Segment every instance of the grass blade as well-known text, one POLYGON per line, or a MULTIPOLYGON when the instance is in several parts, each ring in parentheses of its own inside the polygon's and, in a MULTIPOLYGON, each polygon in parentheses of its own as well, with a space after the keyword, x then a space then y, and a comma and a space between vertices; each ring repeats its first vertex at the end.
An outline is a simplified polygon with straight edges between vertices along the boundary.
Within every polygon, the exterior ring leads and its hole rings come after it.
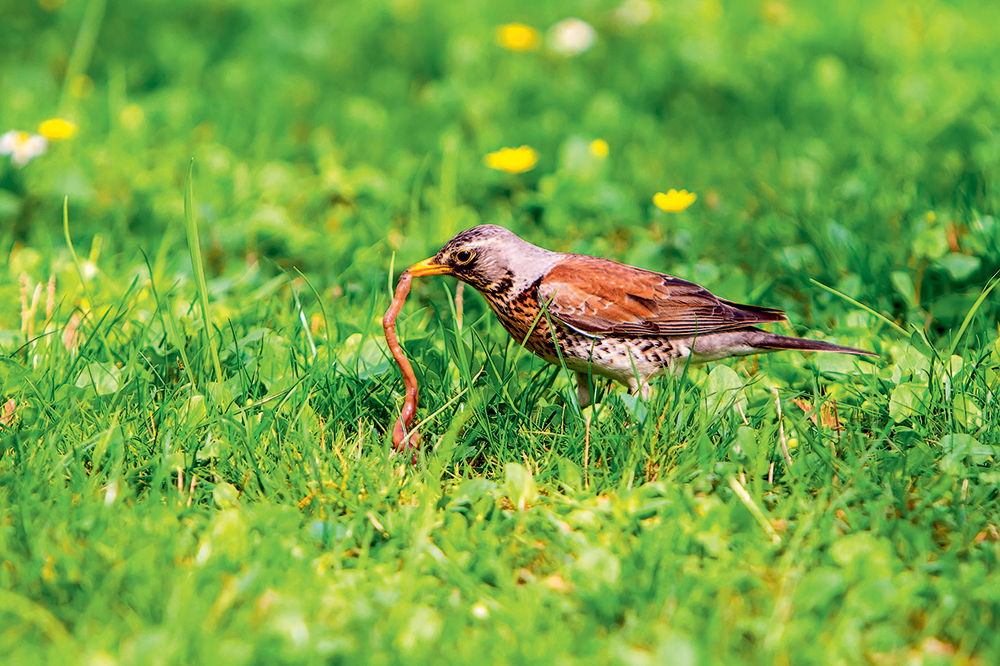
POLYGON ((810 278, 810 281, 825 290, 843 299, 875 316, 891 327, 904 337, 909 337, 909 333, 889 318, 841 292, 820 282, 813 278, 810 278))
POLYGON ((193 209, 193 173, 194 161, 192 158, 186 180, 184 204, 187 239, 192 265, 197 285, 207 343, 211 352, 216 381, 221 381, 223 377, 217 347, 211 342, 211 332, 213 328, 209 315, 207 287, 205 278, 198 231, 193 209))
POLYGON ((971 322, 974 316, 989 295, 1000 281, 1000 272, 997 272, 991 279, 969 311, 963 321, 952 343, 949 353, 949 357, 954 354, 960 341, 971 322))

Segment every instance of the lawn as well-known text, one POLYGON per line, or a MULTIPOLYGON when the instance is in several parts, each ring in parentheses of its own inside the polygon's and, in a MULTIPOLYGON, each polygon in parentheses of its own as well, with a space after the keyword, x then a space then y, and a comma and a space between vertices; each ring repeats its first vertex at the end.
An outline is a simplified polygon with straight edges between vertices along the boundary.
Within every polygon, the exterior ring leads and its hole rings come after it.
POLYGON ((1000 40, 1000 5, 988 1, 698 2, 474 3, 395 0, 349 3, 159 0, 8 0, 0 6, 0 134, 9 154, 0 160, 0 406, 0 661, 5 664, 845 664, 1000 664, 1000 337, 1000 221, 1000 40), (417 417, 425 444, 416 463, 391 451, 391 429, 403 401, 403 378, 389 356, 379 323, 402 269, 432 254, 456 232, 480 223, 499 224, 546 248, 602 256, 691 279, 729 300, 785 309, 791 322, 771 329, 875 351, 878 359, 791 352, 712 363, 657 380, 648 401, 602 384, 596 405, 580 411, 572 378, 518 347, 471 288, 458 303, 453 278, 418 279, 397 323, 422 391, 417 417), (653 198, 671 188, 695 193, 693 204, 668 213, 653 198))

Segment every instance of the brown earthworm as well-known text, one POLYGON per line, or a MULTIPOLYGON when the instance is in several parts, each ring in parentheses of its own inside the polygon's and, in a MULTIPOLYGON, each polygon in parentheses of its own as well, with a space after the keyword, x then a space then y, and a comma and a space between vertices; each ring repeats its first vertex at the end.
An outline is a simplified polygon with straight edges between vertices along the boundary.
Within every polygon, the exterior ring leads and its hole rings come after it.
POLYGON ((412 275, 406 270, 399 278, 394 297, 382 320, 385 337, 390 351, 403 376, 405 391, 404 403, 393 430, 393 446, 398 451, 413 449, 414 455, 419 446, 419 437, 409 429, 416 412, 419 392, 416 378, 411 364, 403 352, 396 334, 396 319, 410 290, 412 275))

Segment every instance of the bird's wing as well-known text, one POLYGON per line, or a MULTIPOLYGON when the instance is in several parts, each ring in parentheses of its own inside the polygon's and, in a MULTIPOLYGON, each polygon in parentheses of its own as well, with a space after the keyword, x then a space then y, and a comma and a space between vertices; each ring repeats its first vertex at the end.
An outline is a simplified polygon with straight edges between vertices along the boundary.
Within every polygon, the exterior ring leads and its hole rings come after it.
POLYGON ((538 297, 551 316, 581 333, 598 337, 611 335, 627 337, 660 336, 687 336, 736 329, 785 319, 784 312, 776 309, 741 305, 720 299, 698 285, 681 279, 599 258, 571 255, 572 259, 555 266, 538 284, 538 297))

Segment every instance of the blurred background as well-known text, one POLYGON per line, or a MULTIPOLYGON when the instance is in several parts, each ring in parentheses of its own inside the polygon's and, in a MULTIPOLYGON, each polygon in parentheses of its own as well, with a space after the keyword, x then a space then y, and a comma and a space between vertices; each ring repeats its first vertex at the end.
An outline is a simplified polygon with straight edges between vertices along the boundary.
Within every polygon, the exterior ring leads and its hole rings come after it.
MULTIPOLYGON (((611 2, 435 2, 412 0, 354 2, 193 0, 1 0, 0 131, 35 132, 45 119, 66 119, 74 128, 24 164, 0 157, 0 243, 14 277, 24 270, 42 282, 64 247, 62 205, 67 195, 71 236, 85 254, 96 250, 123 266, 143 265, 142 253, 168 270, 185 271, 183 185, 193 157, 195 202, 211 279, 242 272, 253 263, 264 277, 298 268, 329 298, 370 302, 373 283, 384 283, 394 253, 396 271, 432 252, 457 231, 482 222, 502 224, 545 247, 607 256, 696 280, 728 298, 785 307, 809 325, 845 324, 842 302, 809 282, 812 277, 896 319, 944 337, 959 324, 1000 264, 997 223, 1000 91, 1000 7, 994 2, 850 0, 838 3, 615 0, 611 2), (683 212, 666 212, 653 205, 653 195, 671 188, 693 191, 698 199, 683 212), (489 153, 522 146, 534 150, 538 160, 528 169, 487 163, 489 153)), ((976 331, 994 326, 999 302, 994 297, 980 309, 976 331)))

